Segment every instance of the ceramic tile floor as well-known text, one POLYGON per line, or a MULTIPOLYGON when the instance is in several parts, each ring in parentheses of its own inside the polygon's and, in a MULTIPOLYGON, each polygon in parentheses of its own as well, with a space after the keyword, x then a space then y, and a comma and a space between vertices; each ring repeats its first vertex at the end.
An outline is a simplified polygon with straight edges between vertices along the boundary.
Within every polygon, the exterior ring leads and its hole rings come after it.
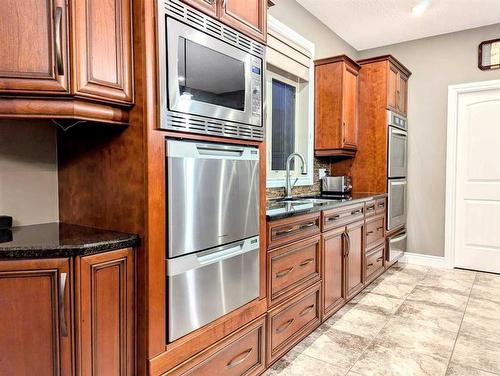
POLYGON ((336 376, 340 375, 355 376, 411 375, 454 376, 485 376, 500 375, 500 275, 458 270, 448 270, 401 264, 389 270, 297 346, 265 373, 266 376, 336 376))

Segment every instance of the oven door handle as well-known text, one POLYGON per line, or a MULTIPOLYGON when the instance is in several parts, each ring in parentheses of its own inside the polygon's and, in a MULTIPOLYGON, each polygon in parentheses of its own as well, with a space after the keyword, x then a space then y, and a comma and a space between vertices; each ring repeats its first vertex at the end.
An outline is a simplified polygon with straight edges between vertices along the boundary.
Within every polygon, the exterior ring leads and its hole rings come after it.
POLYGON ((407 233, 405 233, 396 237, 392 238, 389 239, 389 243, 394 243, 407 239, 407 233))
POLYGON ((196 147, 200 155, 219 156, 228 156, 241 157, 243 154, 245 149, 243 148, 231 147, 212 145, 201 144, 197 144, 196 147))
POLYGON ((395 129, 393 129, 391 130, 392 134, 394 134, 402 136, 407 137, 407 133, 403 131, 395 129))
POLYGON ((391 182, 390 183, 391 187, 392 186, 407 185, 407 181, 400 181, 394 182, 395 181, 391 182))

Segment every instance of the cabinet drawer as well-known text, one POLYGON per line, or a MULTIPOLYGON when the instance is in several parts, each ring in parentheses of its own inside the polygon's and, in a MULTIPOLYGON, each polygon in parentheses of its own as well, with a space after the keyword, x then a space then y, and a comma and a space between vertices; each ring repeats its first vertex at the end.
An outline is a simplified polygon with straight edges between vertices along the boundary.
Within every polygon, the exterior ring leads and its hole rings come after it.
POLYGON ((366 217, 370 217, 376 215, 377 202, 376 200, 372 200, 365 203, 365 213, 366 217))
POLYGON ((352 223, 364 219, 364 204, 358 204, 356 205, 350 205, 342 207, 324 211, 322 214, 322 227, 324 231, 344 225, 352 223))
POLYGON ((384 198, 380 199, 379 198, 376 202, 376 214, 384 214, 385 216, 386 210, 386 199, 384 198))
POLYGON ((272 311, 268 313, 268 365, 276 360, 317 327, 320 323, 320 281, 313 286, 302 293, 296 298, 286 303, 272 311))
POLYGON ((383 245, 370 252, 366 255, 366 275, 367 279, 375 277, 378 273, 384 270, 383 262, 384 254, 384 245, 383 245))
POLYGON ((210 376, 214 375, 221 376, 251 376, 260 374, 265 368, 265 354, 264 350, 265 330, 265 317, 261 317, 235 334, 231 335, 217 344, 192 358, 174 369, 164 374, 164 376, 172 376, 176 375, 191 376, 210 376))
POLYGON ((320 233, 320 213, 318 212, 280 220, 268 222, 267 226, 268 230, 268 247, 269 249, 311 236, 320 233))
POLYGON ((378 245, 384 241, 384 224, 385 220, 384 216, 378 216, 367 220, 366 225, 366 249, 369 249, 377 245, 378 245))
POLYGON ((268 253, 269 287, 269 306, 274 305, 310 285, 320 280, 320 235, 316 235, 308 239, 279 248, 268 253))

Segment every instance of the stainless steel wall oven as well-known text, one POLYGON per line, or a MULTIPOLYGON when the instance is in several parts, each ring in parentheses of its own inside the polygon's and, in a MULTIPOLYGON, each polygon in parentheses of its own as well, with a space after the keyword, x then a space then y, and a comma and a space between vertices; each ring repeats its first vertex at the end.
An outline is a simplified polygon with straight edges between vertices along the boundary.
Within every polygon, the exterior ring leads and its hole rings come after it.
POLYGON ((167 214, 168 222, 167 237, 168 339, 172 341, 259 297, 259 287, 259 152, 257 148, 226 144, 174 140, 170 139, 166 143, 167 185, 167 214))
POLYGON ((265 63, 265 47, 231 28, 176 0, 159 0, 159 15, 158 19, 160 91, 160 127, 166 129, 223 136, 235 138, 263 140, 264 136, 263 123, 263 96, 265 63))

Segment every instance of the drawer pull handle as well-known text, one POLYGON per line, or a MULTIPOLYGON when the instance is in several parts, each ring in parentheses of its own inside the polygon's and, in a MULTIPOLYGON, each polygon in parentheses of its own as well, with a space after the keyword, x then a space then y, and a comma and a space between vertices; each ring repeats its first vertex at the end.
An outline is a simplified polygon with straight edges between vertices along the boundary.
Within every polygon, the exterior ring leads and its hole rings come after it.
POLYGON ((373 263, 370 263, 366 266, 369 267, 370 267, 374 265, 373 263))
POLYGON ((315 225, 315 222, 313 222, 300 226, 299 230, 300 228, 300 230, 304 229, 309 228, 315 225))
POLYGON ((374 231, 368 231, 367 234, 369 235, 374 233, 374 231))
POLYGON ((232 368, 240 364, 246 360, 251 353, 253 349, 251 348, 248 349, 234 357, 231 361, 227 363, 226 367, 228 368, 232 368))
POLYGON ((340 217, 340 215, 334 215, 336 216, 328 217, 327 220, 328 222, 338 220, 340 217))
POLYGON ((377 231, 382 231, 383 229, 383 227, 379 227, 378 226, 377 231))
POLYGON ((276 333, 280 333, 284 331, 294 322, 294 318, 291 319, 287 321, 282 325, 275 330, 276 333))
POLYGON ((290 227, 290 228, 286 230, 278 231, 276 232, 276 236, 279 236, 287 234, 293 231, 294 229, 294 227, 290 227))
POLYGON ((59 307, 60 323, 60 327, 61 335, 65 337, 69 336, 68 335, 67 325, 66 321, 65 310, 66 303, 65 302, 65 294, 67 278, 67 273, 61 273, 60 275, 59 294, 59 307))
POLYGON ((377 262, 379 262, 383 260, 383 256, 382 256, 378 258, 377 257, 377 262))
POLYGON ((276 273, 276 278, 281 278, 285 276, 291 272, 294 268, 295 267, 290 267, 290 268, 280 271, 276 273))
POLYGON ((378 205, 379 208, 383 208, 386 206, 384 205, 386 204, 382 203, 378 205))
POLYGON ((315 260, 312 258, 305 260, 298 265, 301 267, 303 267, 313 262, 315 260))
POLYGON ((314 307, 314 305, 311 305, 307 307, 301 312, 300 312, 299 316, 302 317, 309 313, 314 307))
POLYGON ((374 211, 375 210, 375 206, 371 206, 367 208, 367 211, 374 211))
POLYGON ((361 214, 362 212, 362 210, 360 209, 354 211, 353 212, 352 210, 351 215, 361 214))
POLYGON ((55 44, 56 60, 56 64, 57 74, 61 76, 64 75, 64 67, 62 47, 62 21, 63 11, 61 7, 57 7, 55 15, 55 44))

